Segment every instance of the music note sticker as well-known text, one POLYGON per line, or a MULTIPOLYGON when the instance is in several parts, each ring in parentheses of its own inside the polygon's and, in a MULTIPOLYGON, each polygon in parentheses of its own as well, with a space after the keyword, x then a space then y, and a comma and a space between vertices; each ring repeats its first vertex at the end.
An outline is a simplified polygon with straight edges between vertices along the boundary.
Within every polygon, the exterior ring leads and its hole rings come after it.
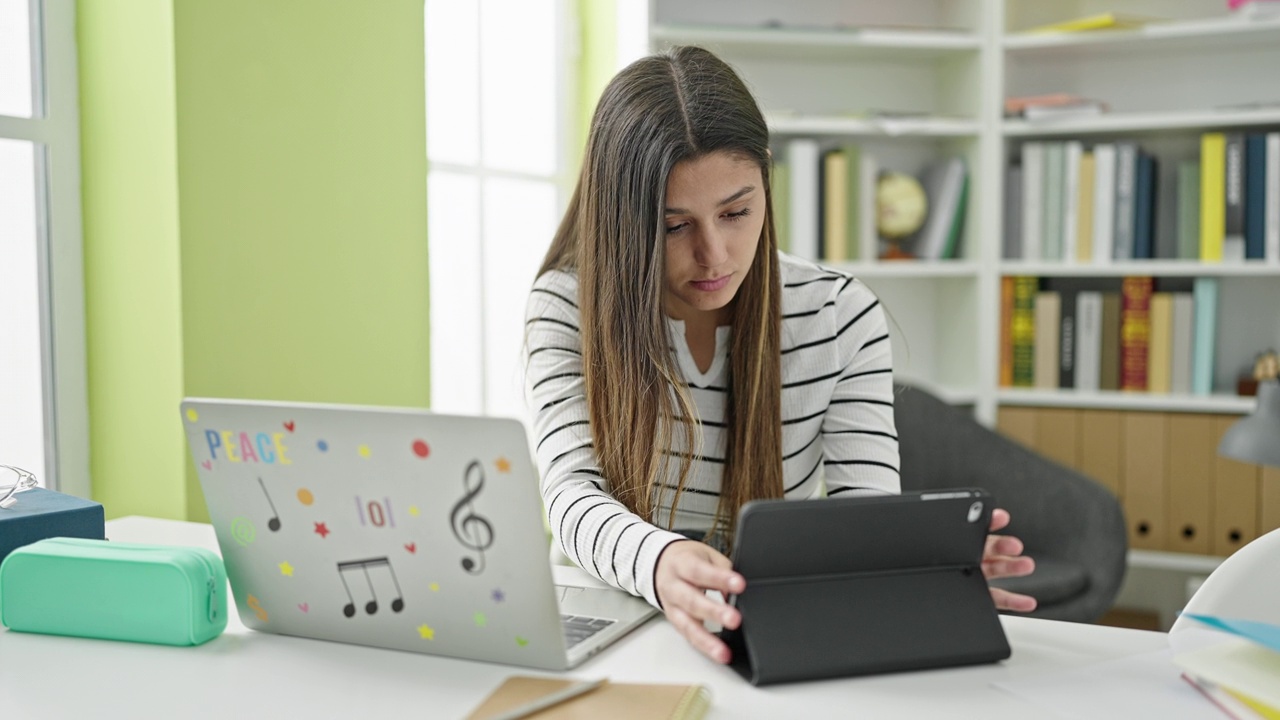
POLYGON ((475 552, 475 557, 464 556, 461 562, 462 568, 469 573, 478 574, 482 573, 485 567, 484 551, 491 547, 494 541, 494 531, 491 523, 484 517, 476 513, 472 505, 474 498, 482 491, 484 483, 484 471, 480 462, 472 461, 467 467, 464 474, 464 495, 453 507, 450 515, 451 527, 456 539, 464 546, 475 552))
POLYGON ((337 563, 337 570, 349 600, 343 609, 343 614, 350 619, 356 614, 356 604, 345 578, 345 573, 357 569, 362 570, 364 575, 371 599, 365 605, 365 612, 370 615, 376 614, 378 609, 377 594, 369 572, 369 567, 380 568, 385 567, 389 574, 395 587, 396 597, 391 603, 392 611, 398 613, 404 608, 403 596, 394 570, 387 557, 381 557, 361 560, 342 562, 337 563))
POLYGON ((281 522, 278 513, 261 477, 259 476, 258 481, 267 500, 273 512, 273 517, 268 520, 268 528, 273 532, 278 531, 281 527, 281 522))

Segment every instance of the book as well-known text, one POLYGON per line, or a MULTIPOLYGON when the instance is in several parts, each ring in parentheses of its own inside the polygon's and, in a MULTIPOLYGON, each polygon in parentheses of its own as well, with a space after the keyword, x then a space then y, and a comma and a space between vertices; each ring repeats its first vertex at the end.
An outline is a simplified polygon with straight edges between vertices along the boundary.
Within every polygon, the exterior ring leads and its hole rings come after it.
POLYGON ((1233 639, 1225 642, 1213 644, 1194 650, 1175 654, 1172 658, 1173 663, 1184 671, 1198 678, 1202 678, 1225 688, 1229 688, 1270 708, 1280 707, 1280 653, 1261 644, 1245 639, 1233 639))
POLYGON ((1206 679, 1183 671, 1181 677, 1232 720, 1280 720, 1280 710, 1270 716, 1266 715, 1267 708, 1248 696, 1232 691, 1206 679))
POLYGON ((1033 276, 1016 276, 1014 280, 1013 306, 1011 324, 1013 387, 1032 387, 1035 383, 1035 341, 1036 331, 1035 304, 1038 287, 1038 279, 1033 276))
POLYGON ((1200 165, 1195 162, 1182 162, 1178 168, 1177 230, 1178 236, 1177 258, 1188 260, 1200 259, 1200 165))
POLYGON ((1136 216, 1135 190, 1138 160, 1138 149, 1135 143, 1128 142, 1117 143, 1113 248, 1113 258, 1117 260, 1128 260, 1134 258, 1134 224, 1136 216))
POLYGON ((1153 279, 1149 276, 1132 276, 1123 278, 1121 289, 1121 303, 1120 337, 1121 351, 1120 389, 1126 391, 1146 391, 1148 387, 1148 362, 1150 338, 1150 303, 1153 287, 1153 279))
POLYGON ((1267 136, 1266 186, 1265 256, 1269 262, 1280 262, 1280 132, 1271 132, 1267 136))
POLYGON ((1044 169, 1042 211, 1042 244, 1041 259, 1049 261, 1059 261, 1063 259, 1063 220, 1065 189, 1065 142, 1051 142, 1044 145, 1044 169))
POLYGON ((1204 262, 1218 262, 1222 260, 1225 225, 1225 151, 1226 137, 1221 133, 1207 133, 1201 136, 1200 204, 1200 260, 1204 262))
POLYGON ((1137 168, 1134 192, 1133 259, 1151 259, 1155 257, 1155 243, 1154 238, 1155 228, 1156 162, 1153 156, 1141 151, 1137 158, 1137 168))
POLYGON ((1101 390, 1118 390, 1120 386, 1121 346, 1121 295, 1117 292, 1103 292, 1102 297, 1102 318, 1101 341, 1099 357, 1099 384, 1101 390))
POLYGON ((1022 117, 1031 122, 1076 117, 1103 115, 1110 107, 1102 101, 1092 100, 1082 100, 1074 103, 1053 105, 1030 105, 1022 113, 1022 117))
POLYGON ((1191 394, 1191 376, 1194 321, 1194 301, 1191 293, 1181 292, 1173 294, 1170 387, 1170 393, 1181 394, 1191 394))
POLYGON ((1245 256, 1245 240, 1244 236, 1245 216, 1245 139, 1242 133, 1231 133, 1226 135, 1225 148, 1224 181, 1224 231, 1222 260, 1231 262, 1243 260, 1245 256))
POLYGON ((1078 251, 1077 247, 1080 199, 1080 164, 1083 153, 1083 144, 1078 141, 1067 141, 1064 148, 1062 229, 1062 252, 1061 259, 1069 263, 1076 262, 1078 251))
POLYGON ((1060 359, 1059 352, 1061 301, 1059 293, 1052 291, 1040 291, 1035 296, 1034 382, 1035 388, 1052 389, 1058 387, 1060 359))
POLYGON ((1020 259, 1022 255, 1022 167, 1018 165, 1010 165, 1006 171, 1004 217, 1004 226, 1002 255, 1003 259, 1020 259))
POLYGON ((1255 133, 1247 136, 1245 140, 1244 237, 1244 257, 1248 260, 1265 260, 1266 224, 1266 195, 1267 191, 1266 178, 1266 134, 1255 133))
POLYGON ((809 260, 818 260, 820 252, 819 224, 821 219, 821 199, 820 187, 822 168, 818 142, 809 138, 794 138, 787 143, 788 162, 791 168, 790 220, 789 241, 792 255, 809 260))
POLYGON ((876 221, 877 217, 876 198, 877 182, 879 174, 878 160, 869 153, 862 150, 859 154, 858 173, 858 208, 856 212, 857 222, 857 234, 859 246, 857 256, 862 260, 870 262, 879 259, 880 247, 876 221))
POLYGON ((953 157, 931 166, 925 171, 923 184, 928 202, 926 221, 915 239, 914 252, 917 257, 927 260, 950 259, 954 257, 963 220, 967 195, 967 172, 963 159, 953 157))
POLYGON ((1093 151, 1095 162, 1093 244, 1093 262, 1098 263, 1109 263, 1113 257, 1116 157, 1116 144, 1100 144, 1095 146, 1093 151))
POLYGON ((1076 354, 1077 320, 1077 297, 1079 293, 1075 291, 1060 291, 1058 350, 1059 357, 1057 386, 1062 389, 1074 389, 1076 385, 1076 370, 1075 366, 1076 354))
POLYGON ((1198 277, 1193 282, 1194 314, 1192 377, 1192 393, 1199 395, 1209 395, 1212 391, 1214 380, 1214 355, 1216 347, 1217 308, 1218 292, 1218 279, 1213 277, 1198 277))
POLYGON ((1091 151, 1081 154, 1077 173, 1079 184, 1077 196, 1077 216, 1075 225, 1077 230, 1075 243, 1076 251, 1075 261, 1086 264, 1092 260, 1093 252, 1095 189, 1095 154, 1091 151))
POLYGON ((1172 381, 1173 324, 1173 294, 1168 292, 1154 292, 1150 299, 1150 313, 1149 348, 1147 361, 1148 391, 1155 393, 1171 393, 1172 381))
POLYGON ((778 247, 782 252, 790 253, 790 202, 791 198, 790 179, 790 165, 784 162, 774 161, 770 177, 773 218, 778 247))
POLYGON ((1006 275, 1001 277, 1000 332, 999 387, 1013 387, 1013 345, 1012 332, 1015 277, 1006 275))
POLYGON ((1030 107, 1045 108, 1077 105, 1084 103, 1095 102, 1085 97, 1069 93, 1048 93, 1043 94, 1007 97, 1004 101, 1004 114, 1008 117, 1022 116, 1030 107))
POLYGON ((1023 209, 1022 228, 1023 237, 1021 259, 1028 261, 1042 260, 1043 214, 1042 208, 1044 191, 1044 142, 1029 142, 1022 145, 1022 205, 1023 209))
MULTIPOLYGON (((623 720, 699 720, 707 715, 711 706, 710 692, 705 686, 697 684, 606 683, 600 687, 550 707, 530 717, 566 720, 604 718, 623 720)), ((516 675, 508 677, 467 716, 467 720, 483 720, 497 717, 576 684, 577 680, 516 675)))
POLYGON ((1075 370, 1075 388, 1082 391, 1096 391, 1100 389, 1100 358, 1102 342, 1102 325, 1103 297, 1100 291, 1082 291, 1076 295, 1075 370))
POLYGON ((1135 29, 1155 21, 1155 18, 1116 12, 1106 12, 1081 17, 1060 22, 1033 27, 1023 32, 1039 34, 1048 33, 1064 33, 1122 29, 1135 29))
POLYGON ((862 151, 859 145, 852 143, 846 143, 840 147, 846 159, 845 166, 845 234, 843 240, 847 259, 873 261, 877 258, 862 256, 861 237, 861 222, 860 213, 862 209, 861 197, 862 151))
POLYGON ((823 193, 822 258, 831 263, 845 263, 849 258, 846 240, 848 233, 848 158, 842 149, 832 149, 823 153, 823 193))

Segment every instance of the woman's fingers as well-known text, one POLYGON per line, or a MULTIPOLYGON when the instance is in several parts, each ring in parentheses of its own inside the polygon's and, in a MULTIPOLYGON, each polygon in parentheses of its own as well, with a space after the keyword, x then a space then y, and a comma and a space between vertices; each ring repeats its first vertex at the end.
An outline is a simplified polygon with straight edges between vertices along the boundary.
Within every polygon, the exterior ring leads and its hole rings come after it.
POLYGON ((1016 557, 1000 556, 984 558, 982 565, 983 575, 989 579, 1003 577, 1018 577, 1031 574, 1035 569, 1035 563, 1032 558, 1020 556, 1016 557))
POLYGON ((1024 550, 1024 546, 1021 540, 1012 536, 988 535, 986 539, 984 550, 984 557, 996 555, 1013 556, 1020 556, 1024 550))
POLYGON ((668 619, 688 643, 714 661, 723 664, 727 664, 731 657, 731 652, 726 644, 703 627, 701 622, 676 606, 667 610, 666 614, 668 619))
POLYGON ((686 582, 701 588, 716 590, 726 594, 740 593, 745 587, 745 579, 731 569, 731 562, 721 554, 705 546, 700 546, 699 551, 705 548, 705 552, 688 553, 676 559, 674 569, 677 576, 686 582))
POLYGON ((1034 610, 1038 602, 1031 596, 1011 592, 998 588, 990 588, 990 592, 997 609, 1019 612, 1028 612, 1034 610))

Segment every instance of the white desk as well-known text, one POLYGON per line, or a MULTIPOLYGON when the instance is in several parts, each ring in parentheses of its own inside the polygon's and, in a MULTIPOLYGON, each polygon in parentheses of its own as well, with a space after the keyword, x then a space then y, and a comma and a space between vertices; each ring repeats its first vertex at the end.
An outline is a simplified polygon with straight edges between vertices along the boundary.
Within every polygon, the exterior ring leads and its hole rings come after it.
MULTIPOLYGON (((461 718, 507 676, 527 669, 260 633, 244 628, 231 602, 227 632, 201 647, 184 648, 0 632, 0 716, 7 718, 196 717, 381 720, 388 717, 461 718)), ((1005 616, 1003 622, 1013 650, 1012 659, 992 665, 753 688, 732 671, 712 663, 690 648, 664 619, 655 620, 568 674, 640 682, 700 682, 712 688, 715 718, 874 717, 1022 718, 1046 716, 1046 711, 990 684, 1066 670, 1109 659, 1168 647, 1165 634, 1005 616)), ((218 550, 209 525, 131 517, 107 522, 107 534, 112 540, 198 546, 218 550)))

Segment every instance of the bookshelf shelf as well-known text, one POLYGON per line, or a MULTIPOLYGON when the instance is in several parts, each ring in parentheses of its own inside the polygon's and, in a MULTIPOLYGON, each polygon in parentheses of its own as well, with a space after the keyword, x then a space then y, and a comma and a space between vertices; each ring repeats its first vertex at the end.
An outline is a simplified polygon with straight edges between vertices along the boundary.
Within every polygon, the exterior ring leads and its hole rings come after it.
POLYGON ((1116 113, 1074 118, 1063 118, 1034 122, 1022 120, 1007 120, 1002 123, 1003 134, 1010 137, 1052 137, 1107 134, 1155 133, 1167 131, 1190 131, 1240 127, 1280 125, 1280 104, 1272 107, 1237 110, 1230 109, 1151 113, 1116 113))
POLYGON ((1003 388, 996 393, 999 404, 1025 406, 1177 412, 1244 414, 1251 412, 1256 404, 1256 398, 1222 394, 1206 396, 1144 393, 1137 392, 1052 390, 1045 389, 1003 388))
POLYGON ((702 44, 760 57, 783 56, 793 58, 825 58, 836 57, 911 60, 930 60, 957 54, 978 51, 982 44, 978 36, 958 31, 864 28, 845 29, 742 27, 662 24, 651 27, 653 40, 674 44, 702 44))
POLYGON ((1215 48, 1237 47, 1242 43, 1280 43, 1280 16, 1254 19, 1230 16, 1204 19, 1154 23, 1138 29, 1128 30, 1043 34, 1017 33, 1004 36, 1002 43, 1005 50, 1012 54, 1079 52, 1112 52, 1135 53, 1148 51, 1175 52, 1203 51, 1215 48))
POLYGON ((1130 567, 1158 570, 1166 570, 1178 572, 1199 573, 1207 574, 1212 572, 1226 559, 1221 557, 1198 555, 1185 553, 1145 550, 1128 550, 1127 561, 1130 567))
POLYGON ((1118 262, 1100 264, 1003 261, 1000 266, 1001 274, 1007 276, 1070 277, 1115 277, 1138 276, 1179 277, 1275 277, 1280 279, 1280 264, 1257 261, 1233 263, 1204 263, 1196 261, 1149 260, 1118 262))
POLYGON ((766 118, 772 133, 776 135, 798 135, 821 136, 929 138, 976 137, 980 131, 979 122, 970 119, 941 117, 871 118, 828 116, 803 116, 774 114, 766 118))
POLYGON ((868 262, 824 263, 829 266, 852 274, 860 278, 940 278, 944 277, 969 278, 976 278, 980 271, 979 266, 971 261, 904 261, 868 262))

